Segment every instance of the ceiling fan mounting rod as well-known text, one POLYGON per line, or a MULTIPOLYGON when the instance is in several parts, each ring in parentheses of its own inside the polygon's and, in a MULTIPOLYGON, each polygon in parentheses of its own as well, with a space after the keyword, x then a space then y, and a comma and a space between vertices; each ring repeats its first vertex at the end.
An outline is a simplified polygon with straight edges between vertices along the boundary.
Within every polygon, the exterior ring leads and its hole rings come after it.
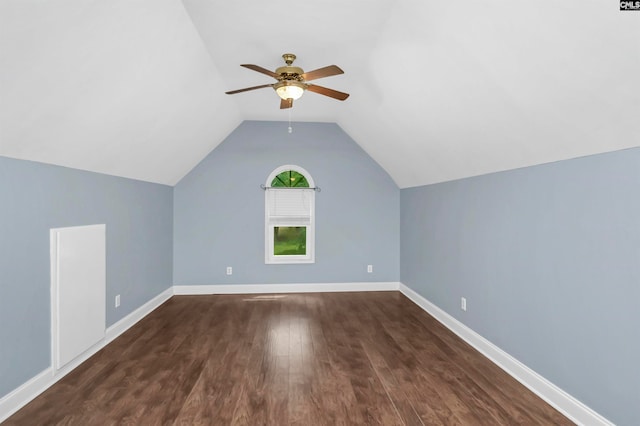
POLYGON ((296 55, 291 53, 286 53, 282 55, 282 56, 287 66, 291 66, 295 59, 296 59, 296 55))

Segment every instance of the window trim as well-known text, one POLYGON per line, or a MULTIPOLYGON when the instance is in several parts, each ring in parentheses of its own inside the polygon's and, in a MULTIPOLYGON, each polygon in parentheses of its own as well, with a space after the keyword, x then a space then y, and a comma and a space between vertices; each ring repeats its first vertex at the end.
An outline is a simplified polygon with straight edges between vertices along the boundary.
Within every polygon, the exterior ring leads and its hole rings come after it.
POLYGON ((275 169, 268 177, 265 184, 265 264, 306 264, 315 263, 315 189, 315 183, 311 175, 302 167, 295 165, 284 165, 275 169), (270 191, 307 191, 311 194, 309 198, 310 204, 310 214, 309 223, 302 224, 294 220, 288 221, 280 219, 276 221, 270 219, 269 211, 270 191), (274 230, 276 226, 279 227, 299 227, 304 226, 306 229, 306 245, 307 253, 304 255, 276 255, 273 253, 274 245, 274 230), (280 187, 271 189, 271 183, 279 174, 288 170, 292 170, 304 175, 310 187, 280 187))

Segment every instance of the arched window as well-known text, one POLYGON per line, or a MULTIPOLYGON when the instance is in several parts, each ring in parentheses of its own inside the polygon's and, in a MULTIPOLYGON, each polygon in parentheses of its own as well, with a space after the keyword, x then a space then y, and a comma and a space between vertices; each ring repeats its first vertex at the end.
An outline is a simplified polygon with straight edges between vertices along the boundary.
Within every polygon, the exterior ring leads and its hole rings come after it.
POLYGON ((274 170, 267 179, 265 186, 265 263, 270 264, 295 263, 312 263, 316 260, 314 256, 315 216, 315 184, 309 173, 301 167, 293 165, 285 165, 274 170))
POLYGON ((271 182, 271 187, 304 187, 308 188, 309 184, 305 176, 297 171, 289 169, 282 172, 275 176, 271 182))

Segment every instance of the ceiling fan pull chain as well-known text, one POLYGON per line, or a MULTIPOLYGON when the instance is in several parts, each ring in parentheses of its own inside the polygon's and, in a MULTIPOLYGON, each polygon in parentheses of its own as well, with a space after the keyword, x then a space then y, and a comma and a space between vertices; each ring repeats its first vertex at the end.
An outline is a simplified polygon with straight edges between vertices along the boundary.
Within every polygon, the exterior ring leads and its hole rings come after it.
POLYGON ((293 129, 292 130, 291 121, 291 109, 288 109, 288 114, 289 122, 288 133, 291 134, 293 129))

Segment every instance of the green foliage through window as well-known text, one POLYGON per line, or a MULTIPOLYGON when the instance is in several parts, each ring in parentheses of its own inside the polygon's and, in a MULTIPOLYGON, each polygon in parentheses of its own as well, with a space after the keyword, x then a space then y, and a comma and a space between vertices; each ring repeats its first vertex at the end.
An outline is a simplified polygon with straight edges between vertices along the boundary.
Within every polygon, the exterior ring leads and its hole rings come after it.
POLYGON ((306 255, 306 227, 274 227, 274 255, 306 255))
POLYGON ((305 176, 293 170, 289 170, 281 173, 276 176, 271 183, 271 187, 291 187, 308 188, 309 184, 305 176))

